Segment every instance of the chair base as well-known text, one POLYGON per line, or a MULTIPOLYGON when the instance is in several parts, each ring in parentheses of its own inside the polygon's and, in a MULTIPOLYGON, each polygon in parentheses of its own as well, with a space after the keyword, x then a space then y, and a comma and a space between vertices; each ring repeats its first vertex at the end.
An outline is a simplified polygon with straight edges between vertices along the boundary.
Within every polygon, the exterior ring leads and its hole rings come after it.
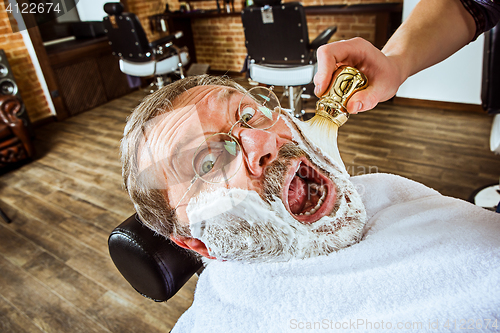
POLYGON ((479 188, 474 191, 469 197, 468 201, 476 205, 492 211, 500 212, 500 186, 497 182, 496 184, 490 184, 479 188))
POLYGON ((490 137, 490 147, 491 151, 497 154, 500 154, 500 113, 499 113, 494 116, 494 119, 492 125, 490 137))
POLYGON ((281 86, 285 86, 284 96, 287 96, 289 100, 289 112, 297 118, 301 117, 305 112, 302 108, 302 99, 301 97, 304 90, 304 86, 312 82, 314 76, 317 70, 317 66, 315 64, 291 67, 293 66, 267 66, 256 64, 250 64, 249 66, 250 76, 252 80, 263 84, 281 86))
POLYGON ((154 78, 156 79, 147 87, 149 93, 153 93, 158 90, 162 88, 164 86, 169 84, 173 82, 171 77, 167 75, 158 75, 154 78))
POLYGON ((305 110, 302 109, 302 92, 306 89, 302 86, 285 86, 284 92, 283 95, 288 97, 289 101, 289 109, 291 114, 296 117, 299 118, 305 114, 305 110))

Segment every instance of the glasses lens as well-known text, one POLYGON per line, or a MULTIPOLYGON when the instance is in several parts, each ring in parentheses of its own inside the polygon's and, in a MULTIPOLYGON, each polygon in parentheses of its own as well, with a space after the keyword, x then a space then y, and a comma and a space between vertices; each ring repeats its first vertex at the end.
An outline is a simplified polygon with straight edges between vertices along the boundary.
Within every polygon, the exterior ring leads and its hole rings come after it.
POLYGON ((273 126, 278 121, 281 108, 279 100, 272 90, 264 87, 254 87, 247 92, 240 102, 239 111, 240 118, 244 124, 251 128, 262 129, 267 129, 273 126))
POLYGON ((237 140, 228 134, 218 133, 209 137, 199 146, 194 155, 192 163, 196 175, 208 183, 219 183, 227 181, 234 176, 242 165, 242 159, 241 148, 237 140))

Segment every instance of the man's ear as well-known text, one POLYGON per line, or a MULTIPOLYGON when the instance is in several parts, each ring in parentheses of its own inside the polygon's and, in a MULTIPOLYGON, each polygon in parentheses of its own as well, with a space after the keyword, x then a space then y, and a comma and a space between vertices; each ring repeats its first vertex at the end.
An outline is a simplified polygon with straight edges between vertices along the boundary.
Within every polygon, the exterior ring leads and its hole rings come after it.
POLYGON ((176 237, 171 236, 170 238, 174 243, 183 248, 192 250, 210 259, 217 259, 214 257, 209 255, 208 250, 204 243, 201 241, 195 238, 184 237, 180 236, 176 237))

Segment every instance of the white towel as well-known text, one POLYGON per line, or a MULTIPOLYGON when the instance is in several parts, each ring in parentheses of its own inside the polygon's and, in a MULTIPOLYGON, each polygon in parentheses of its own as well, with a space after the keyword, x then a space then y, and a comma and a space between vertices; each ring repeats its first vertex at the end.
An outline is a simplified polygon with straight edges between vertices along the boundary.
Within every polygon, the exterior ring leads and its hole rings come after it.
POLYGON ((360 243, 326 256, 282 263, 248 264, 214 261, 209 264, 199 279, 193 304, 181 317, 172 332, 331 332, 335 331, 354 332, 376 331, 391 332, 449 332, 500 331, 500 215, 460 200, 442 196, 435 191, 415 182, 393 175, 375 174, 351 178, 363 197, 369 219, 364 238, 360 243))

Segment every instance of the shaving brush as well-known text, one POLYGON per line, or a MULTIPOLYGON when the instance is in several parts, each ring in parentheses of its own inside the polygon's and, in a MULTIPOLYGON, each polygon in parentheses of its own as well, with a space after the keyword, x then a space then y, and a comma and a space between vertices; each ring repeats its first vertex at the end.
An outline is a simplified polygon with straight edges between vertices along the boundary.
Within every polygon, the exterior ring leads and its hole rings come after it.
POLYGON ((354 93, 367 87, 368 81, 365 75, 355 68, 347 66, 340 66, 335 72, 329 87, 324 95, 319 100, 316 105, 316 111, 315 116, 308 121, 300 123, 299 126, 305 136, 340 165, 346 170, 339 153, 337 141, 338 129, 349 119, 349 114, 346 109, 347 103, 354 93))

